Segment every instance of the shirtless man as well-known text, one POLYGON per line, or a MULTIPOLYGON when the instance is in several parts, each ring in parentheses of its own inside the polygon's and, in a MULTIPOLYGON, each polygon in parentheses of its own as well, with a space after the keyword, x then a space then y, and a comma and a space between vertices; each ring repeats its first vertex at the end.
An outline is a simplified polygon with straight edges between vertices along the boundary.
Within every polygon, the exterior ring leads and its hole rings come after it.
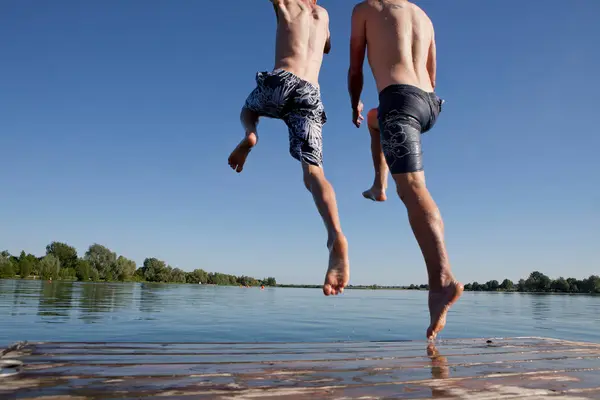
POLYGON ((373 156, 375 165, 381 180, 375 196, 383 199, 386 171, 382 160, 385 160, 396 184, 397 192, 407 208, 410 223, 425 260, 429 283, 429 307, 431 322, 426 334, 428 339, 433 340, 445 326, 447 313, 451 305, 456 302, 463 292, 463 287, 452 274, 445 246, 443 222, 439 211, 426 186, 422 162, 420 135, 432 128, 441 109, 442 101, 434 92, 436 76, 436 48, 433 24, 423 10, 406 0, 365 0, 355 6, 352 16, 351 38, 348 83, 353 113, 353 122, 358 128, 362 121, 363 104, 360 100, 363 84, 363 64, 366 50, 379 94, 379 106, 376 114, 371 112, 371 133, 380 133, 380 143, 383 154, 376 147, 373 156), (373 123, 376 115, 378 123, 373 123))
POLYGON ((250 93, 241 111, 241 121, 245 131, 245 136, 229 156, 228 163, 238 173, 242 171, 248 155, 258 141, 257 128, 259 117, 282 119, 289 129, 290 155, 301 162, 304 184, 311 194, 326 227, 328 235, 329 263, 322 292, 327 296, 342 293, 349 280, 349 265, 347 240, 342 232, 334 190, 325 177, 323 170, 322 143, 322 126, 327 120, 320 94, 318 79, 324 53, 329 53, 331 47, 328 12, 316 4, 316 0, 270 0, 273 4, 277 18, 276 48, 274 69, 270 72, 257 72, 256 77, 257 87, 250 93))

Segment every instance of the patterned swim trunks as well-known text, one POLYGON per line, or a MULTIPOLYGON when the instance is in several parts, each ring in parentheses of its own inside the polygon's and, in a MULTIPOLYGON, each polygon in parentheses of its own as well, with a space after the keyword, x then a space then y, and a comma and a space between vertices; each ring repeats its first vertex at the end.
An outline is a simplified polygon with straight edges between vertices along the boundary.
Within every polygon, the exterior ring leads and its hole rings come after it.
POLYGON ((264 117, 280 119, 285 122, 289 130, 290 154, 299 161, 321 167, 323 162, 322 149, 322 128, 327 119, 322 101, 319 87, 312 84, 287 71, 279 69, 271 72, 257 72, 256 77, 257 87, 252 91, 246 100, 244 107, 264 117))
POLYGON ((400 84, 393 84, 383 89, 379 95, 378 117, 382 149, 391 174, 402 174, 423 171, 423 165, 421 143, 421 135, 433 128, 442 109, 443 100, 433 92, 426 92, 412 85, 400 84))

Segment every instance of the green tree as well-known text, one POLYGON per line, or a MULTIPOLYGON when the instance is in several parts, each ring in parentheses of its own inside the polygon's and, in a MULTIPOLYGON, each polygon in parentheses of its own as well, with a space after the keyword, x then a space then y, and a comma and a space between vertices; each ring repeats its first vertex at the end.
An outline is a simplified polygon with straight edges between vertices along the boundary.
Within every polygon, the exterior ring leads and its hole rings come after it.
POLYGON ((146 281, 151 282, 164 282, 168 281, 168 276, 170 275, 170 271, 167 270, 166 262, 153 258, 145 258, 143 265, 143 275, 146 281), (162 280, 166 275, 167 280, 162 280))
POLYGON ((139 267, 135 272, 132 278, 135 282, 136 281, 140 282, 145 281, 144 271, 144 267, 139 267))
POLYGON ((90 270, 90 279, 94 282, 98 282, 100 279, 100 275, 96 268, 91 267, 90 270))
POLYGON ((579 288, 582 282, 574 278, 567 278, 567 280, 566 280, 569 285, 569 291, 572 293, 577 293, 579 292, 579 288))
POLYGON ((258 286, 259 282, 254 278, 247 276, 240 276, 235 279, 236 284, 237 284, 244 286, 258 286))
POLYGON ((95 268, 99 275, 100 279, 105 279, 108 274, 109 278, 114 269, 114 265, 117 259, 116 254, 104 246, 97 244, 92 244, 89 248, 85 255, 84 259, 90 262, 91 267, 95 268))
POLYGON ((197 269, 193 271, 186 274, 186 282, 195 284, 202 283, 204 284, 208 282, 208 273, 205 271, 201 269, 197 269))
POLYGON ((600 293, 600 277, 599 277, 595 275, 592 275, 588 278, 583 280, 580 285, 579 288, 581 292, 586 293, 600 293))
POLYGON ((63 280, 72 280, 76 279, 76 274, 77 276, 76 270, 72 268, 60 268, 59 278, 63 280))
POLYGON ((549 277, 538 271, 535 271, 530 274, 529 278, 525 281, 526 288, 530 291, 540 292, 544 292, 549 290, 551 285, 551 280, 549 277))
MULTIPOLYGON (((265 286, 273 287, 277 286, 277 283, 275 278, 273 277, 268 277, 265 282, 265 286)), ((415 286, 413 285, 412 285, 410 286, 415 286)))
POLYGON ((58 242, 53 242, 46 246, 46 255, 52 255, 56 257, 59 261, 62 268, 69 268, 76 269, 78 262, 78 257, 77 252, 75 248, 64 243, 58 242))
POLYGON ((60 262, 56 256, 49 254, 42 258, 39 265, 41 278, 45 280, 50 279, 56 279, 59 277, 60 269, 60 262))
POLYGON ((512 281, 508 279, 504 279, 504 280, 500 285, 500 289, 509 291, 514 289, 514 285, 512 281))
POLYGON ((186 275, 184 271, 178 268, 175 268, 171 271, 170 282, 177 283, 186 283, 186 275))
POLYGON ((19 266, 19 273, 22 278, 31 275, 39 275, 39 270, 38 265, 40 261, 37 257, 29 253, 27 255, 23 250, 18 260, 19 266), (21 271, 24 263, 29 264, 30 270, 25 272, 21 271))
POLYGON ((17 263, 18 265, 19 258, 13 255, 8 254, 10 255, 8 257, 12 264, 15 269, 16 272, 18 272, 16 268, 17 268, 17 263))
POLYGON ((0 279, 6 279, 13 278, 15 275, 15 269, 13 263, 10 259, 10 256, 5 254, 3 251, 1 255, 0 253, 0 279))
POLYGON ((29 258, 25 257, 21 257, 19 263, 19 274, 22 279, 27 279, 25 278, 29 277, 33 270, 33 265, 29 258))
POLYGON ((119 281, 127 281, 131 279, 136 271, 136 263, 133 261, 126 258, 122 256, 119 256, 115 264, 115 269, 114 274, 119 281))
POLYGON ((165 268, 160 270, 161 271, 157 274, 157 278, 156 282, 166 283, 171 282, 172 273, 173 269, 171 266, 166 266, 165 268))
POLYGON ((25 258, 26 256, 25 252, 21 250, 21 253, 19 257, 17 257, 11 256, 10 259, 13 265, 14 270, 15 274, 21 276, 21 260, 25 258))
POLYGON ((497 280, 491 280, 486 283, 487 288, 491 291, 495 291, 499 289, 500 287, 500 286, 497 280))
POLYGON ((551 284, 551 290, 555 291, 556 292, 561 292, 568 293, 570 290, 570 286, 566 279, 562 278, 564 277, 560 277, 557 279, 552 281, 551 284))
POLYGON ((592 293, 600 293, 600 277, 595 275, 593 275, 589 277, 588 280, 590 287, 592 293))
POLYGON ((113 270, 109 270, 105 273, 104 280, 107 282, 112 282, 116 280, 113 270))
POLYGON ((90 280, 92 273, 92 268, 88 260, 79 259, 78 262, 76 270, 76 276, 79 281, 87 282, 90 280))

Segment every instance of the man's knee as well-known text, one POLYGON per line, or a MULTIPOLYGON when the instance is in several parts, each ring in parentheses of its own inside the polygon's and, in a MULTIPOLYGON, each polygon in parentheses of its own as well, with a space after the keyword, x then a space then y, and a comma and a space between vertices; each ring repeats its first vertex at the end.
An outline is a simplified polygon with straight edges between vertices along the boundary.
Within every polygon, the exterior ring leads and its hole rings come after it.
POLYGON ((256 124, 258 121, 259 116, 257 112, 251 110, 245 106, 241 109, 240 115, 240 119, 243 124, 256 124))
POLYGON ((399 196, 403 202, 407 203, 419 198, 428 191, 426 185, 423 171, 401 174, 394 174, 393 177, 396 183, 396 188, 399 196))
POLYGON ((378 111, 375 107, 368 112, 367 117, 367 123, 370 130, 373 131, 373 130, 377 131, 379 130, 378 115, 378 111))

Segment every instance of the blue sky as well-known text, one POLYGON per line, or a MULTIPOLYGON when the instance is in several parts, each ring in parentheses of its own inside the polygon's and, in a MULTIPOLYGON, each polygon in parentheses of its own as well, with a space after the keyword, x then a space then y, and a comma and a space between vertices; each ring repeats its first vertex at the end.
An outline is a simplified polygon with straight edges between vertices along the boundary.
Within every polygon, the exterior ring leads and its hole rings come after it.
MULTIPOLYGON (((254 86, 255 71, 271 70, 273 63, 275 19, 269 1, 143 1, 5 0, 0 3, 0 248, 42 254, 47 243, 54 240, 69 242, 82 253, 95 241, 141 263, 145 257, 157 257, 186 270, 197 268, 257 276, 276 276, 281 283, 321 283, 326 266, 325 231, 308 193, 302 187, 300 165, 288 155, 287 130, 281 121, 265 120, 259 125, 260 141, 240 176, 227 166, 227 156, 243 134, 237 117, 244 100, 254 86)), ((423 137, 426 177, 445 219, 448 249, 457 278, 466 281, 523 277, 536 268, 548 274, 581 277, 600 272, 597 247, 600 234, 600 139, 597 125, 600 59, 598 49, 600 1, 528 1, 432 0, 418 2, 435 23, 438 48, 438 94, 448 101, 435 129, 423 137)), ((322 0, 330 14, 333 50, 322 65, 321 86, 329 120, 324 129, 325 170, 336 190, 343 227, 349 240, 353 284, 405 284, 426 282, 425 266, 409 227, 403 205, 390 188, 387 204, 364 201, 360 193, 373 182, 367 128, 353 128, 346 84, 350 19, 353 1, 322 0)), ((377 94, 367 64, 363 100, 367 108, 376 106, 377 94)))

